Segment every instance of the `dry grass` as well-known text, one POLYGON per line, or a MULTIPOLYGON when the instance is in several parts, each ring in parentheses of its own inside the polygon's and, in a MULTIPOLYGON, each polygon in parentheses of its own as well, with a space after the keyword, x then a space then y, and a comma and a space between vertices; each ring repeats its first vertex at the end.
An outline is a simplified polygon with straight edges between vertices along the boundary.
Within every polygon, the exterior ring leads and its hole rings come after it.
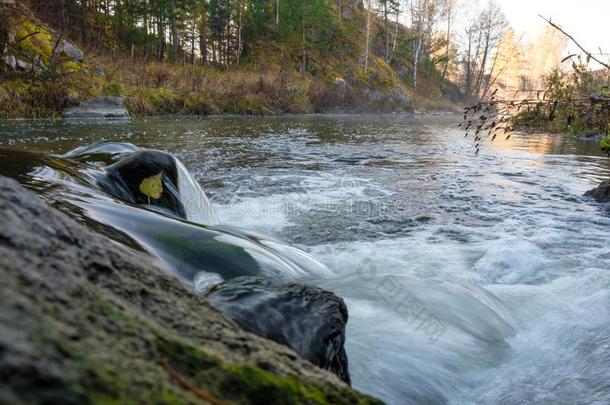
POLYGON ((290 112, 312 112, 308 95, 311 84, 311 79, 294 71, 288 71, 273 67, 262 70, 244 68, 240 69, 222 70, 184 64, 173 64, 153 62, 149 63, 111 60, 104 57, 96 57, 96 62, 105 68, 107 83, 114 88, 120 87, 120 91, 127 99, 128 106, 134 114, 204 114, 239 113, 260 114, 290 112))

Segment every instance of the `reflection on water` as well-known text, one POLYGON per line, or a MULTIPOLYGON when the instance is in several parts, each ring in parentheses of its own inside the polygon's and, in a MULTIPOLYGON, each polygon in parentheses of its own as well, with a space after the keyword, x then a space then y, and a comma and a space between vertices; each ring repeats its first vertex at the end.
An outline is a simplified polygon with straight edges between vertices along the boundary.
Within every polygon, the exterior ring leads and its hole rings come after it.
MULTIPOLYGON (((328 265, 334 274, 299 276, 302 280, 334 290, 345 298, 350 312, 347 346, 354 386, 394 404, 414 403, 610 403, 610 256, 607 249, 610 209, 581 196, 584 192, 610 176, 610 165, 594 141, 549 135, 513 135, 509 141, 485 145, 476 157, 472 143, 457 130, 458 116, 331 116, 133 120, 126 123, 67 123, 60 121, 15 121, 0 123, 0 143, 14 148, 61 153, 102 138, 175 153, 206 191, 224 227, 247 229, 249 234, 267 233, 295 244, 328 265)), ((299 255, 287 247, 279 253, 298 263, 299 255)))

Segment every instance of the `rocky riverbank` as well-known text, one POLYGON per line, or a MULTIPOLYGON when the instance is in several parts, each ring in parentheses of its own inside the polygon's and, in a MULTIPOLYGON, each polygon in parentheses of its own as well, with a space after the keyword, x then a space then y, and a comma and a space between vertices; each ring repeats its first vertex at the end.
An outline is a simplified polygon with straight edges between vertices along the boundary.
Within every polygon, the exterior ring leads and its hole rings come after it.
POLYGON ((597 187, 593 189, 586 192, 585 195, 593 198, 598 202, 603 203, 610 202, 610 179, 603 182, 597 187))
POLYGON ((123 402, 201 403, 380 403, 351 389, 334 375, 301 359, 290 349, 248 333, 216 310, 207 299, 194 294, 176 279, 166 274, 147 256, 132 251, 88 230, 64 214, 52 208, 14 181, 0 176, 0 208, 3 218, 0 228, 0 275, 4 291, 0 298, 0 401, 4 403, 94 403, 123 402))

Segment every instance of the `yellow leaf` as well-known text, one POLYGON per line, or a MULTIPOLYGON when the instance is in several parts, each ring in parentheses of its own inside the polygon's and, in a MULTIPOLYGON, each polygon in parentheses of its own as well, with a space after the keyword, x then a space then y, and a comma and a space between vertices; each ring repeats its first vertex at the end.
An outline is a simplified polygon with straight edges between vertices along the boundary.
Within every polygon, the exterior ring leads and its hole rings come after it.
POLYGON ((156 199, 160 199, 163 191, 162 178, 164 172, 162 171, 156 175, 146 178, 142 182, 139 187, 139 189, 142 193, 150 198, 156 199))

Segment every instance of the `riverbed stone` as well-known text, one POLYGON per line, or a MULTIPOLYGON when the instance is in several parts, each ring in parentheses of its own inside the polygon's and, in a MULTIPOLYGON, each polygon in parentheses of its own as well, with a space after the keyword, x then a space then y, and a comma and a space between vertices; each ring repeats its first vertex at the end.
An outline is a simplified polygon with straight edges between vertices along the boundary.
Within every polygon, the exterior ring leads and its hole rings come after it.
POLYGON ((342 298, 329 291, 316 287, 302 284, 279 282, 256 277, 239 277, 212 287, 206 295, 213 305, 232 319, 245 330, 292 348, 302 357, 323 368, 332 371, 345 382, 350 383, 347 354, 344 348, 346 323, 348 319, 347 308, 342 298))
POLYGON ((597 201, 603 203, 610 202, 610 178, 599 185, 599 186, 593 189, 586 192, 585 195, 591 197, 597 201))
POLYGON ((121 97, 102 96, 80 102, 78 106, 69 108, 63 111, 62 117, 67 118, 86 118, 109 119, 124 119, 129 118, 129 114, 124 104, 124 99, 121 97))
POLYGON ((188 287, 163 271, 147 256, 117 244, 85 228, 74 220, 53 208, 14 181, 0 176, 0 282, 3 289, 0 302, 0 403, 152 403, 171 399, 172 403, 280 403, 360 403, 381 403, 350 389, 334 375, 300 358, 291 349, 243 331, 238 325, 216 310, 208 300, 191 292, 188 287))

